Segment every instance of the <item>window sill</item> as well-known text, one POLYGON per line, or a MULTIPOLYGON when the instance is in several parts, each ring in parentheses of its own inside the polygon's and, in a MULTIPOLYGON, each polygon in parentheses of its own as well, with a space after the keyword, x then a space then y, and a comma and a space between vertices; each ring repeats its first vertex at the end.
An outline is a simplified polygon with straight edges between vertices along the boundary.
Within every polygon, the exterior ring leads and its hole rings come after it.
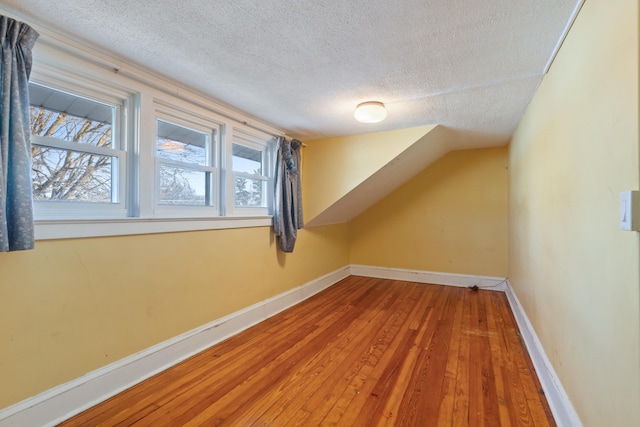
POLYGON ((114 219, 68 220, 35 220, 35 240, 43 240, 77 238, 146 234, 224 229, 272 226, 272 216, 252 216, 250 217, 226 217, 204 218, 136 218, 114 219))

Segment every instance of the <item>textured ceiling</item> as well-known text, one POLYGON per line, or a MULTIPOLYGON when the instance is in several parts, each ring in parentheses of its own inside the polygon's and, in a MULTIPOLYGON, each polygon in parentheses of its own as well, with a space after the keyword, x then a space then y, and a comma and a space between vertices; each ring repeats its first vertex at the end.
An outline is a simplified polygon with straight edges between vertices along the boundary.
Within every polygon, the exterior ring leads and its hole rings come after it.
POLYGON ((503 142, 513 133, 582 0, 370 0, 324 1, 278 0, 267 1, 157 0, 0 0, 3 9, 37 28, 52 30, 194 90, 301 138, 309 139, 438 124, 467 133, 479 145, 503 142), (352 114, 357 103, 374 99, 386 103, 389 115, 383 123, 368 125, 356 122, 352 114))

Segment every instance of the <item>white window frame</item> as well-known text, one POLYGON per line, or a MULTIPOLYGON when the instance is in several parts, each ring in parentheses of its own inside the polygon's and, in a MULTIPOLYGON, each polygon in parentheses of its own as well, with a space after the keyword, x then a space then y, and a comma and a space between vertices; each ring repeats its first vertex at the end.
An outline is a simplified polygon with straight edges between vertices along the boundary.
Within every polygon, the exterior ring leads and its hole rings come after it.
MULTIPOLYGON (((118 133, 122 139, 121 148, 127 164, 119 164, 119 207, 112 211, 110 204, 87 206, 87 212, 80 208, 81 202, 61 203, 60 211, 46 212, 36 208, 35 223, 36 240, 143 234, 271 226, 272 222, 271 209, 233 209, 234 203, 227 200, 230 194, 227 187, 232 177, 226 166, 230 160, 234 128, 264 138, 263 142, 282 134, 281 130, 260 122, 236 110, 219 104, 199 92, 146 72, 85 45, 80 46, 69 39, 56 35, 39 44, 35 51, 30 81, 109 104, 115 98, 123 102, 122 117, 118 133), (155 153, 156 113, 158 109, 183 118, 188 122, 213 123, 220 126, 219 145, 216 150, 218 165, 216 188, 220 194, 214 199, 218 209, 217 215, 197 213, 199 206, 180 212, 175 208, 172 213, 155 212, 155 153)), ((270 183, 267 188, 271 192, 274 186, 270 183)), ((271 166, 275 158, 271 152, 271 166)))
POLYGON ((241 217, 245 216, 268 215, 272 215, 273 209, 273 194, 275 163, 275 140, 274 136, 246 127, 241 127, 235 126, 227 136, 226 159, 226 211, 227 215, 231 215, 241 217), (266 184, 266 193, 265 195, 267 203, 265 207, 246 207, 236 206, 235 201, 235 181, 236 177, 244 177, 248 179, 254 179, 263 180, 266 184), (263 152, 264 160, 262 175, 237 172, 233 170, 233 144, 240 145, 263 152))
POLYGON ((220 148, 222 144, 224 127, 223 123, 204 118, 194 113, 188 113, 162 105, 158 105, 155 110, 153 147, 154 169, 154 189, 153 216, 167 218, 191 218, 216 217, 220 215, 220 168, 219 164, 220 148), (211 204, 202 206, 160 204, 160 169, 162 165, 168 165, 210 174, 211 193, 209 197, 211 204), (209 135, 209 141, 206 154, 207 165, 200 165, 184 162, 159 158, 156 154, 157 125, 158 120, 183 127, 209 135))
POLYGON ((129 154, 129 129, 131 124, 129 118, 133 95, 112 87, 106 87, 96 82, 75 76, 61 74, 54 77, 52 73, 42 72, 31 76, 30 82, 79 97, 84 98, 115 107, 114 119, 112 125, 112 137, 117 148, 98 147, 87 144, 65 141, 55 138, 31 135, 32 144, 84 153, 90 153, 112 157, 117 159, 117 174, 113 178, 118 202, 110 203, 71 201, 34 201, 34 220, 68 220, 91 219, 124 218, 129 217, 129 194, 128 171, 130 167, 129 154))

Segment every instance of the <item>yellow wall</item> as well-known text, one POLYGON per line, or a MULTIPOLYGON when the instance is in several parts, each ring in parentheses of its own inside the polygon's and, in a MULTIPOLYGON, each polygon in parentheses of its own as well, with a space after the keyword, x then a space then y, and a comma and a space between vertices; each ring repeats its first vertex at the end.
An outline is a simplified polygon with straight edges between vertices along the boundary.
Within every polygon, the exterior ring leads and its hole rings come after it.
POLYGON ((450 152, 384 199, 353 220, 350 226, 350 262, 358 264, 454 273, 496 276, 507 276, 507 213, 508 209, 507 192, 507 147, 450 152))
POLYGON ((348 264, 347 225, 300 230, 294 254, 287 254, 277 251, 271 230, 267 227, 196 232, 49 241, 37 241, 35 250, 0 254, 0 409, 206 323, 324 275, 348 264))
POLYGON ((303 199, 305 210, 305 220, 309 221, 338 200, 427 133, 436 126, 422 126, 414 128, 325 139, 306 142, 307 146, 303 151, 303 199))
MULTIPOLYGON (((37 242, 35 251, 0 254, 0 409, 177 335, 316 278, 350 263, 466 274, 508 276, 551 361, 585 426, 640 426, 640 245, 638 234, 618 230, 619 192, 639 188, 638 111, 638 4, 621 0, 588 0, 509 146, 449 153, 348 224, 301 230, 294 254, 278 253, 269 227, 37 242)), ((310 142, 304 153, 305 218, 314 217, 431 129, 427 127, 310 142)))
POLYGON ((510 147, 510 215, 509 274, 510 280, 584 426, 640 426, 640 281, 639 266, 640 254, 638 233, 619 231, 619 192, 638 189, 638 6, 636 1, 587 0, 550 70, 517 130, 510 147))

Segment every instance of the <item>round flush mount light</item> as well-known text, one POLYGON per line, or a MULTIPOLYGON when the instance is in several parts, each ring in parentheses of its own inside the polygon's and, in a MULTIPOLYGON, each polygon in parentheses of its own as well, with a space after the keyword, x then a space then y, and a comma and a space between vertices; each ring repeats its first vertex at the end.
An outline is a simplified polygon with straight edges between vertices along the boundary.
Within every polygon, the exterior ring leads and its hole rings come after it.
POLYGON ((364 123, 374 123, 382 121, 386 117, 387 113, 384 105, 382 102, 372 101, 364 102, 358 105, 356 108, 354 115, 357 120, 364 123))

